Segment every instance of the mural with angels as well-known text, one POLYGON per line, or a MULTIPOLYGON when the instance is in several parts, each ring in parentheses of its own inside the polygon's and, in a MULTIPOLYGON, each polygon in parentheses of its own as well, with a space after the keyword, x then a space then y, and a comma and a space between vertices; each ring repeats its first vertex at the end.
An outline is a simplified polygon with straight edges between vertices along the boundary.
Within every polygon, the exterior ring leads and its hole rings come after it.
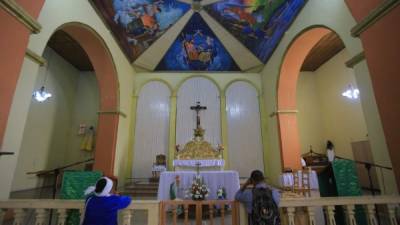
POLYGON ((111 30, 127 56, 132 61, 136 59, 142 53, 160 36, 190 9, 190 5, 176 0, 90 0, 92 4, 102 16, 108 26, 111 30))
POLYGON ((275 48, 299 12, 305 4, 307 0, 223 0, 216 3, 206 6, 205 9, 210 15, 241 42, 263 62, 266 63, 275 48))

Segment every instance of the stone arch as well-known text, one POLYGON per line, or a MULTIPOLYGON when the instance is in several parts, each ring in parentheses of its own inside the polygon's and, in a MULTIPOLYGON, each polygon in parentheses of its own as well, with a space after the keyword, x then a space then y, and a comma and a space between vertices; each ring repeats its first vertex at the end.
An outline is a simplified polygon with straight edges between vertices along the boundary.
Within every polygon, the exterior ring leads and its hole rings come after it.
POLYGON ((64 31, 76 40, 86 52, 93 66, 99 86, 100 100, 100 104, 97 133, 94 169, 102 171, 106 175, 113 175, 114 167, 119 116, 119 92, 118 75, 111 55, 102 38, 92 29, 88 26, 81 23, 67 23, 58 28, 64 31))
POLYGON ((279 77, 277 87, 277 110, 276 110, 278 122, 279 137, 281 152, 282 167, 289 167, 293 169, 297 169, 301 168, 299 157, 300 157, 300 144, 297 120, 297 102, 296 98, 297 84, 301 67, 306 57, 310 51, 322 37, 333 30, 323 26, 313 26, 304 30, 298 35, 293 40, 286 51, 279 72, 279 77))
POLYGON ((173 92, 173 94, 177 94, 182 85, 187 81, 193 78, 204 78, 210 81, 216 86, 221 96, 222 90, 220 86, 216 80, 210 77, 203 75, 193 75, 185 78, 181 81, 178 84, 173 92))
POLYGON ((155 78, 154 79, 150 79, 146 81, 139 85, 139 86, 135 92, 135 96, 139 96, 141 91, 145 86, 151 82, 160 82, 166 85, 170 91, 171 95, 172 94, 174 90, 173 89, 173 88, 169 82, 163 79, 155 78))
POLYGON ((244 79, 235 79, 231 81, 225 86, 225 87, 223 91, 223 92, 225 95, 227 91, 231 86, 232 85, 237 82, 244 82, 248 84, 253 87, 256 91, 259 96, 261 93, 261 91, 259 87, 257 87, 257 85, 252 82, 252 81, 244 79))

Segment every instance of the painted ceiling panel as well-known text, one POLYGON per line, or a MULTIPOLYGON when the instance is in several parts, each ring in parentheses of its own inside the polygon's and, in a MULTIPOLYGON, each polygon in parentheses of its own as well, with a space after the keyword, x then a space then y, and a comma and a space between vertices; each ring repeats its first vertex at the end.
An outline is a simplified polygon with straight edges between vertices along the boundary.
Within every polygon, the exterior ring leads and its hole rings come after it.
POLYGON ((161 61, 155 69, 159 71, 239 71, 239 68, 233 59, 226 50, 222 44, 208 26, 199 13, 194 13, 193 15, 171 46, 161 61))
POLYGON ((142 53, 160 36, 190 9, 190 5, 174 0, 90 0, 93 5, 97 10, 111 30, 123 50, 130 60, 132 62, 142 53))
POLYGON ((305 4, 307 0, 223 0, 221 1, 210 5, 204 6, 204 9, 217 21, 249 49, 254 54, 263 62, 266 63, 286 31, 301 9, 305 4))

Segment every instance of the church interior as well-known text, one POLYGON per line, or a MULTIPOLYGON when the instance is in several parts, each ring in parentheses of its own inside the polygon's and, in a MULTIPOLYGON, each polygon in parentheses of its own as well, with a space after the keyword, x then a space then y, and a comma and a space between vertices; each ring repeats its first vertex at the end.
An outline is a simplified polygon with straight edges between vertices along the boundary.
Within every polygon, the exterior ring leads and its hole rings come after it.
POLYGON ((116 192, 133 197, 132 210, 148 210, 146 216, 142 213, 123 214, 121 224, 129 224, 137 217, 135 224, 187 224, 193 219, 195 225, 216 224, 245 224, 234 195, 256 169, 262 171, 267 184, 281 191, 281 215, 288 216, 287 224, 365 224, 397 224, 400 217, 399 209, 400 165, 395 163, 399 158, 400 132, 400 89, 396 86, 400 81, 398 61, 400 54, 400 0, 80 0, 0 0, 0 72, 0 224, 45 224, 68 219, 61 216, 60 209, 79 209, 80 205, 69 205, 63 200, 42 211, 40 205, 53 204, 50 199, 82 199, 80 192, 103 175, 112 178, 116 192), (189 191, 196 181, 205 186, 206 193, 198 198, 189 191), (27 211, 22 209, 36 209, 36 223, 27 222, 27 211), (294 207, 306 207, 309 214, 301 216, 301 210, 294 207), (366 205, 364 214, 357 211, 357 205, 366 205), (178 204, 182 204, 184 217, 180 218, 178 204), (337 205, 345 205, 344 210, 334 209, 337 205), (366 199, 373 194, 380 199, 366 199), (323 198, 333 198, 331 205, 323 198), (306 204, 304 198, 313 198, 306 204), (190 204, 197 208, 191 211, 190 204))

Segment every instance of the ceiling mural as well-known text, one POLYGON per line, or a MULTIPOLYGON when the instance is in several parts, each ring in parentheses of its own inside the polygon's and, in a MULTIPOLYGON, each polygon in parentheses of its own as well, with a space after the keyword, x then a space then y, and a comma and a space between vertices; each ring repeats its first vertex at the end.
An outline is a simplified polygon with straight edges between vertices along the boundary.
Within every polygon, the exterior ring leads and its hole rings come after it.
POLYGON ((172 44, 156 68, 159 71, 239 71, 238 67, 232 58, 203 19, 199 13, 194 13, 177 38, 172 44))
POLYGON ((298 13, 305 4, 307 0, 223 0, 204 7, 207 12, 226 29, 248 48, 251 52, 259 58, 262 62, 266 63, 285 32, 293 21, 298 13))
POLYGON ((105 22, 109 27, 125 53, 132 62, 142 53, 160 36, 190 9, 190 5, 176 0, 90 0, 92 4, 102 16, 105 22))

